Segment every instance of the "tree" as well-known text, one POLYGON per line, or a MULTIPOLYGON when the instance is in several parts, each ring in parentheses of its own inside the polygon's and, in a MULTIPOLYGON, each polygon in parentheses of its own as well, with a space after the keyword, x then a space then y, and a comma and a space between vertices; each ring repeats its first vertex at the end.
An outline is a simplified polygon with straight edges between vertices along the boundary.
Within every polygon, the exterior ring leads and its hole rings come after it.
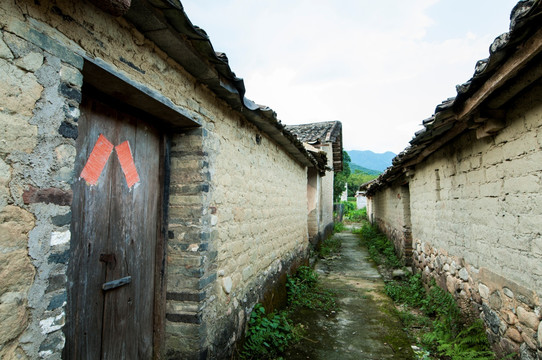
POLYGON ((359 170, 355 170, 353 174, 352 172, 346 180, 348 184, 348 197, 356 196, 355 195, 361 185, 378 177, 378 175, 369 174, 359 170))
POLYGON ((342 171, 335 174, 334 179, 334 183, 333 187, 334 193, 334 202, 338 202, 343 191, 344 191, 347 180, 351 173, 349 164, 351 159, 347 152, 343 150, 343 167, 342 171))

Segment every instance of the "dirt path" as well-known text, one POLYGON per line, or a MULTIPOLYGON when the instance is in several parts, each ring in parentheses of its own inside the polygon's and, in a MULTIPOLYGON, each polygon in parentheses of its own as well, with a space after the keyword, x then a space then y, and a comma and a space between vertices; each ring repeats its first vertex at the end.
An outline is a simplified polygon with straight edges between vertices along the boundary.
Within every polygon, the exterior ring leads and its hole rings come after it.
POLYGON ((337 292, 339 309, 335 314, 327 315, 312 311, 302 311, 297 314, 299 321, 303 323, 307 330, 306 337, 286 354, 285 359, 337 360, 354 359, 413 359, 414 355, 407 337, 398 318, 394 315, 392 301, 384 294, 384 283, 374 265, 370 262, 367 250, 358 245, 358 237, 347 231, 334 235, 342 238, 342 248, 340 254, 328 260, 319 261, 316 268, 323 286, 337 292))

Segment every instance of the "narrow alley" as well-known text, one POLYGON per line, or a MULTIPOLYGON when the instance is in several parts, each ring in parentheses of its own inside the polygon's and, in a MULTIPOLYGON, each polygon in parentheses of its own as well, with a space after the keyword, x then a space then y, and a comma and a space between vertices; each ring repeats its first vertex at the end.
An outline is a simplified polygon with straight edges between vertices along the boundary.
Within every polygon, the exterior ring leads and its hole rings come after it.
POLYGON ((326 260, 319 261, 316 267, 322 286, 337 293, 338 310, 330 316, 317 311, 303 310, 298 313, 298 320, 303 323, 307 332, 301 342, 297 344, 286 354, 285 358, 294 360, 307 359, 324 359, 328 360, 339 359, 413 359, 414 357, 407 334, 403 332, 401 322, 394 314, 392 301, 384 294, 384 283, 375 266, 371 261, 367 250, 358 243, 359 237, 347 229, 336 235, 343 241, 340 253, 326 260))

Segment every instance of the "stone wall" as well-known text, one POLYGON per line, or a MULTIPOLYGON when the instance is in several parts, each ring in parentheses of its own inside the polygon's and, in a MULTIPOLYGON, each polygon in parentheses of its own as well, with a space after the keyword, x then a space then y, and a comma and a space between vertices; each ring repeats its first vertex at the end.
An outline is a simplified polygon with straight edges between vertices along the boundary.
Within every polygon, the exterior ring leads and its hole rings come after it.
POLYGON ((11 5, 3 3, 0 7, 0 16, 4 30, 0 32, 0 148, 0 321, 0 358, 48 357, 63 348, 64 338, 61 329, 65 321, 64 307, 66 299, 66 268, 70 236, 71 183, 73 179, 73 165, 75 153, 74 140, 77 136, 78 106, 81 94, 82 77, 80 71, 83 61, 79 56, 66 57, 59 51, 46 51, 26 39, 27 30, 13 13, 6 15, 6 7, 11 5))
MULTIPOLYGON (((467 132, 432 155, 416 167, 414 175, 410 180, 412 234, 415 245, 413 257, 414 265, 422 271, 426 280, 433 278, 454 295, 463 309, 483 318, 487 326, 488 335, 495 349, 501 354, 515 352, 523 359, 535 359, 542 356, 542 335, 540 323, 540 297, 542 293, 542 241, 540 235, 540 226, 542 219, 542 136, 542 85, 537 83, 510 105, 506 117, 506 127, 494 136, 477 139, 474 132, 467 132)), ((373 200, 377 219, 386 219, 386 224, 397 223, 395 230, 400 227, 393 204, 396 200, 397 187, 391 187, 376 194, 373 200)))
POLYGON ((231 351, 233 343, 241 336, 248 314, 256 302, 263 300, 270 304, 280 299, 268 299, 269 290, 285 281, 285 274, 307 256, 307 170, 291 158, 276 144, 203 86, 122 18, 109 16, 88 3, 59 0, 4 2, 0 3, 0 73, 3 80, 0 84, 0 318, 0 358, 59 358, 65 342, 62 331, 66 293, 66 265, 69 260, 71 184, 77 175, 73 173, 77 132, 78 107, 81 99, 83 57, 99 59, 127 78, 159 93, 203 125, 199 128, 180 131, 170 135, 169 204, 167 211, 168 229, 164 351, 169 358, 194 358, 219 357, 231 351))

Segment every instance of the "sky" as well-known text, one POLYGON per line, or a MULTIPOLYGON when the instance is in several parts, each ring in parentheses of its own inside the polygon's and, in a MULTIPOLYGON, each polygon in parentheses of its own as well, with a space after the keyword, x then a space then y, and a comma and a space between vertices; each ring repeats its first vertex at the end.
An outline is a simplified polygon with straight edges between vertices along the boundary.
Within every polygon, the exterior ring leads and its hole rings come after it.
POLYGON ((489 56, 489 47, 495 38, 509 29, 509 17, 516 0, 283 0, 260 1, 254 0, 180 0, 191 22, 204 29, 209 36, 214 49, 227 55, 231 69, 244 80, 247 98, 273 109, 284 124, 290 125, 335 120, 341 121, 343 126, 343 146, 345 150, 370 150, 380 153, 387 151, 398 153, 404 149, 424 120, 432 115, 436 106, 446 99, 456 95, 455 86, 472 78, 476 61, 489 56))

